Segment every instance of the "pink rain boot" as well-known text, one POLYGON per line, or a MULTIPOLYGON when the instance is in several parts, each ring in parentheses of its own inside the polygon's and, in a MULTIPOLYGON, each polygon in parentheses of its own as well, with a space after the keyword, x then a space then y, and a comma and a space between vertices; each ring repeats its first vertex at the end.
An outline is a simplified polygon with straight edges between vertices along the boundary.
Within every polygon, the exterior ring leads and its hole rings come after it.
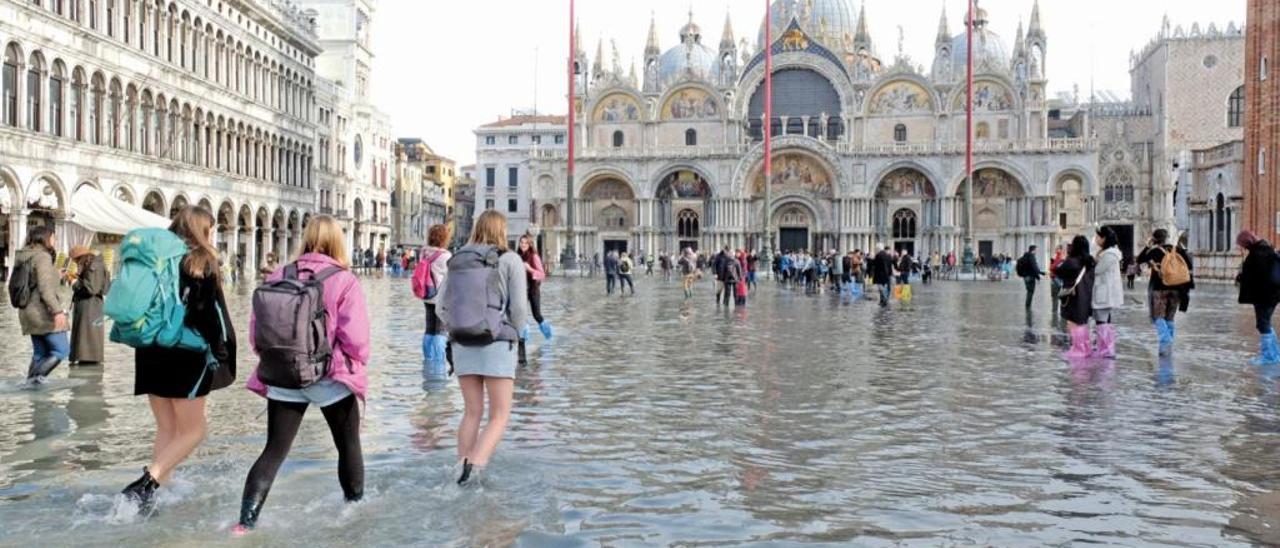
POLYGON ((1096 347, 1092 355, 1099 358, 1112 359, 1116 357, 1115 345, 1117 338, 1116 328, 1114 324, 1102 324, 1097 326, 1096 347))
POLYGON ((1089 341, 1089 330, 1087 325, 1076 325, 1069 328, 1071 340, 1071 348, 1062 355, 1067 358, 1082 358, 1089 357, 1091 352, 1089 341))

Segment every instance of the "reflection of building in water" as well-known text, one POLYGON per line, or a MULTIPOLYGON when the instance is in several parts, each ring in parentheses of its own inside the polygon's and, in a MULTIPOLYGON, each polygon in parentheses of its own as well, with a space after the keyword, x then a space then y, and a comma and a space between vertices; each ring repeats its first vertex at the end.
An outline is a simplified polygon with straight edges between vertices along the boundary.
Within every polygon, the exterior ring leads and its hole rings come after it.
MULTIPOLYGON (((902 56, 883 62, 870 38, 869 21, 847 0, 776 0, 761 27, 755 48, 739 41, 727 19, 717 45, 692 18, 673 37, 679 40, 664 51, 660 31, 651 22, 642 63, 633 73, 616 70, 599 49, 591 60, 580 45, 575 52, 579 141, 573 234, 576 248, 588 256, 606 247, 648 251, 673 250, 686 245, 758 247, 766 218, 777 228, 771 239, 785 247, 868 248, 881 241, 920 252, 960 250, 965 211, 961 198, 965 142, 965 38, 941 15, 932 63, 924 69, 902 56), (774 52, 774 165, 771 203, 766 210, 762 167, 764 46, 774 52), (774 43, 765 45, 764 24, 772 25, 774 43)), ((1014 254, 1031 243, 1045 248, 1091 223, 1098 188, 1096 147, 1088 137, 1085 113, 1051 131, 1056 107, 1047 99, 1046 34, 1038 6, 1032 7, 1028 26, 1010 42, 991 31, 981 10, 975 24, 976 167, 985 175, 975 207, 976 239, 981 252, 1014 254)), ((533 178, 560 182, 539 187, 532 199, 558 223, 540 223, 533 229, 553 236, 555 254, 566 236, 564 150, 539 150, 530 164, 533 178)))

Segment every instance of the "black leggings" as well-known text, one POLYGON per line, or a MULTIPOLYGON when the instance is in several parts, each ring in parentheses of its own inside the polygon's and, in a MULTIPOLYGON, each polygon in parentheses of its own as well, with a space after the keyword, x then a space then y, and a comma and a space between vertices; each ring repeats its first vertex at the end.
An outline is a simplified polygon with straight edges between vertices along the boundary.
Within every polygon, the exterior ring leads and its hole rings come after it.
POLYGON ((544 320, 541 310, 540 285, 540 281, 529 281, 527 288, 527 295, 530 307, 530 312, 536 323, 541 324, 544 320))
MULTIPOLYGON (((280 467, 290 450, 309 404, 268 400, 268 432, 267 443, 262 453, 251 469, 245 483, 243 501, 254 501, 254 506, 260 508, 265 500, 280 467)), ((350 395, 342 400, 321 409, 338 451, 338 478, 347 501, 358 501, 363 497, 364 477, 363 459, 359 434, 360 422, 359 406, 355 395, 350 395)))

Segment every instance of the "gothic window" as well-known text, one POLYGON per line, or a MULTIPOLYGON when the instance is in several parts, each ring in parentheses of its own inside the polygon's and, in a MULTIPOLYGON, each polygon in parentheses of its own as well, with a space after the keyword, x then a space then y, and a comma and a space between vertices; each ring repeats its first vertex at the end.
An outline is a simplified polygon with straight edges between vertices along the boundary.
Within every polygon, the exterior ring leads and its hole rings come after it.
POLYGON ((1233 91, 1229 97, 1227 123, 1228 127, 1242 127, 1245 104, 1244 86, 1240 86, 1233 91))
POLYGON ((679 238, 697 238, 699 235, 699 217, 697 213, 690 209, 685 209, 680 211, 677 217, 677 234, 679 238))
POLYGON ((900 143, 905 143, 907 139, 907 129, 904 124, 898 123, 894 128, 893 138, 895 142, 900 143))
POLYGON ((615 131, 612 136, 612 146, 615 148, 621 148, 624 144, 624 134, 620 131, 615 131))
POLYGON ((1134 180, 1132 175, 1128 170, 1122 169, 1115 169, 1106 176, 1104 181, 1103 198, 1105 203, 1130 202, 1134 201, 1134 180))
POLYGON ((685 146, 697 146, 697 131, 691 128, 686 130, 685 135, 685 146))
POLYGON ((917 234, 917 217, 914 211, 905 208, 896 211, 893 218, 892 235, 894 239, 914 239, 917 234))

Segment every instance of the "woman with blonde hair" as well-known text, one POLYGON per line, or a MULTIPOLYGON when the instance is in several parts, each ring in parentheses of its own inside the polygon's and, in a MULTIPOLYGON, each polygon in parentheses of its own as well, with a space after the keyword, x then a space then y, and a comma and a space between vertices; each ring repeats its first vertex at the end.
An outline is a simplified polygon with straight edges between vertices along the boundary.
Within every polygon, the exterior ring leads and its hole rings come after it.
MULTIPOLYGON (((366 304, 358 279, 350 271, 341 227, 332 217, 321 215, 309 219, 303 233, 303 254, 294 262, 278 269, 267 277, 267 285, 285 279, 296 279, 305 273, 308 279, 320 280, 323 287, 324 308, 327 314, 326 337, 333 351, 323 378, 303 388, 275 387, 263 381, 256 367, 249 377, 246 388, 267 399, 268 426, 266 446, 251 469, 245 482, 239 522, 233 532, 241 535, 254 527, 279 468, 288 454, 307 408, 313 404, 320 407, 338 451, 338 478, 347 502, 359 501, 363 496, 364 472, 360 434, 360 402, 365 400, 368 384, 366 366, 370 356, 369 325, 366 304)), ((250 343, 256 353, 261 353, 256 340, 257 315, 250 315, 250 343)))
POLYGON ((459 250, 449 262, 449 277, 439 294, 440 314, 449 328, 455 369, 464 398, 465 410, 458 432, 458 453, 461 469, 458 484, 465 484, 475 480, 488 464, 501 440, 509 421, 517 359, 517 343, 528 336, 526 270, 520 256, 507 250, 507 218, 496 210, 486 210, 476 221, 468 244, 459 250), (489 420, 482 432, 479 426, 485 410, 486 395, 488 400, 489 420))
POLYGON ((215 225, 213 213, 201 207, 191 206, 177 212, 168 230, 185 240, 189 250, 182 260, 179 284, 185 307, 185 325, 197 331, 209 346, 209 351, 218 365, 209 373, 206 352, 159 346, 139 347, 135 353, 135 395, 148 395, 157 427, 151 463, 145 467, 143 476, 125 488, 122 492, 138 505, 142 514, 149 514, 153 508, 155 491, 168 481, 174 469, 191 454, 204 439, 206 432, 205 397, 211 392, 231 385, 235 378, 236 345, 234 332, 221 286, 217 253, 210 242, 215 225))

